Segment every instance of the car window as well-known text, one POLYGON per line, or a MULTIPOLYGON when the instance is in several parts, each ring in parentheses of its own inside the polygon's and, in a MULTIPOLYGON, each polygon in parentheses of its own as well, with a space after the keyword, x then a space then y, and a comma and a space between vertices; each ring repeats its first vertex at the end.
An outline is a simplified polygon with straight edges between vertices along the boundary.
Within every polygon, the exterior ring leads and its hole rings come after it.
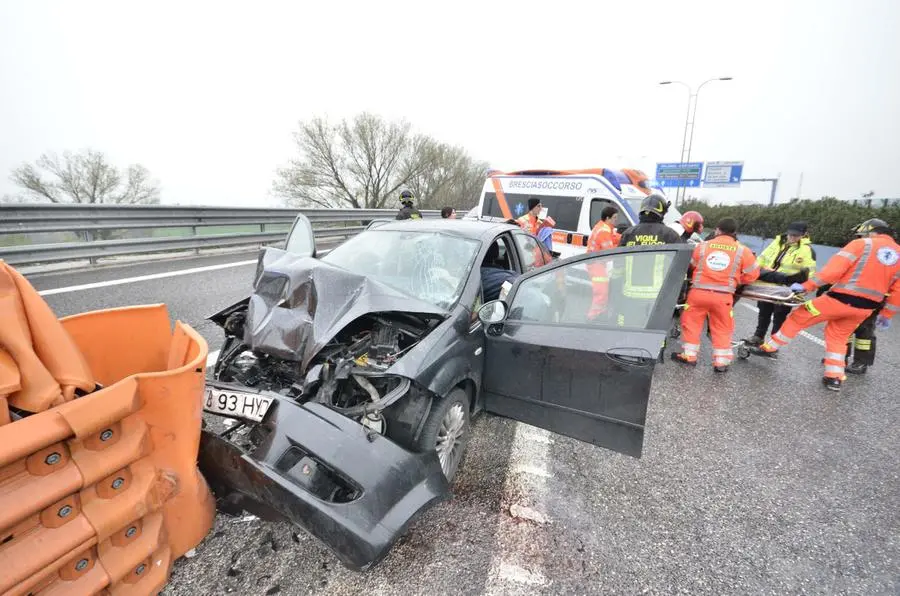
POLYGON ((547 250, 545 245, 541 244, 535 237, 524 233, 513 234, 523 259, 523 268, 525 273, 550 262, 551 258, 547 250))
POLYGON ((553 269, 522 281, 513 298, 508 319, 512 321, 608 326, 632 329, 646 329, 662 288, 653 287, 654 279, 665 279, 674 261, 674 251, 657 251, 643 253, 615 255, 605 258, 588 259, 553 269), (649 272, 645 278, 634 273, 649 272))
POLYGON ((590 205, 590 212, 589 223, 591 230, 600 221, 602 210, 606 207, 611 205, 617 208, 619 222, 626 222, 628 221, 627 217, 620 206, 613 202, 607 199, 597 198, 592 198, 590 205))
POLYGON ((451 308, 458 300, 473 268, 475 258, 481 245, 478 241, 446 233, 426 231, 388 230, 373 228, 356 235, 334 249, 321 260, 357 274, 369 277, 418 299, 445 309, 451 308))

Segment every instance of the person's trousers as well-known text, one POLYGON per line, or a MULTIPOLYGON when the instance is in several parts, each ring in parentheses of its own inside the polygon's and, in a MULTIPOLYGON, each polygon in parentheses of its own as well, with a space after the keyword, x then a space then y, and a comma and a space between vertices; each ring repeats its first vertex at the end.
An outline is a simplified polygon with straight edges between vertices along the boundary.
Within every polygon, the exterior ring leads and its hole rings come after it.
POLYGON ((874 364, 876 347, 875 326, 876 318, 881 309, 876 309, 858 326, 853 334, 855 337, 853 343, 853 362, 857 364, 863 364, 870 367, 874 364))
POLYGON ((779 331, 770 337, 770 346, 780 348, 786 345, 802 330, 820 323, 825 323, 825 377, 842 379, 844 375, 847 344, 850 336, 854 331, 873 311, 852 307, 837 300, 826 293, 794 309, 779 331))
POLYGON ((759 312, 756 330, 754 335, 764 339, 767 334, 770 321, 772 325, 772 334, 778 332, 791 311, 790 306, 778 305, 770 302, 758 301, 757 304, 759 312))
POLYGON ((606 312, 607 310, 609 291, 609 280, 606 266, 602 263, 589 264, 589 272, 592 289, 592 302, 587 318, 592 319, 606 312))
POLYGON ((697 289, 691 289, 688 293, 686 303, 681 316, 683 357, 687 360, 696 361, 700 347, 700 340, 705 320, 709 318, 709 328, 713 349, 713 365, 719 367, 729 366, 733 359, 732 338, 734 329, 733 308, 733 294, 697 289))

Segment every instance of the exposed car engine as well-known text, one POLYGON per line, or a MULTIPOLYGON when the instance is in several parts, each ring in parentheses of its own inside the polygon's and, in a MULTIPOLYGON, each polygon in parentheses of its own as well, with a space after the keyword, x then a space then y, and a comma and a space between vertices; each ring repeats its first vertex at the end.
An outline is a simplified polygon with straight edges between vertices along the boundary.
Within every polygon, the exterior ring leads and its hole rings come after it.
POLYGON ((267 353, 262 349, 252 350, 243 342, 246 308, 229 313, 223 324, 227 339, 215 368, 216 380, 280 394, 302 403, 312 401, 324 404, 382 434, 386 434, 386 421, 382 412, 410 391, 410 379, 388 374, 388 369, 440 323, 440 318, 420 316, 396 312, 367 314, 357 319, 343 329, 319 351, 304 372, 301 362, 288 360, 267 353))

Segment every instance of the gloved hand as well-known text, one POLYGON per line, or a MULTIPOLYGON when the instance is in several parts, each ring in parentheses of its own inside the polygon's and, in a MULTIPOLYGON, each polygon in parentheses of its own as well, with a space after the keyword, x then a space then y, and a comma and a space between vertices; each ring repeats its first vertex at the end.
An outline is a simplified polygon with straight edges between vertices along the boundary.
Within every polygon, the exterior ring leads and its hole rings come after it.
POLYGON ((805 293, 806 291, 804 287, 801 283, 796 283, 795 281, 790 287, 791 291, 797 293, 805 293))
POLYGON ((885 330, 889 328, 891 323, 890 319, 882 315, 878 315, 876 318, 875 327, 880 330, 885 330))

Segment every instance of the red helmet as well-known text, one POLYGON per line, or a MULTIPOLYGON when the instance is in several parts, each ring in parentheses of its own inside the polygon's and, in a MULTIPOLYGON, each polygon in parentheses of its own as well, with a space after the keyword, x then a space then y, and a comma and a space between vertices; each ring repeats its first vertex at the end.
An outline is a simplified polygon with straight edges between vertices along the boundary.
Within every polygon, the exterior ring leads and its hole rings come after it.
POLYGON ((693 211, 689 211, 684 213, 679 221, 682 226, 687 232, 702 234, 704 221, 703 217, 699 212, 693 211))

